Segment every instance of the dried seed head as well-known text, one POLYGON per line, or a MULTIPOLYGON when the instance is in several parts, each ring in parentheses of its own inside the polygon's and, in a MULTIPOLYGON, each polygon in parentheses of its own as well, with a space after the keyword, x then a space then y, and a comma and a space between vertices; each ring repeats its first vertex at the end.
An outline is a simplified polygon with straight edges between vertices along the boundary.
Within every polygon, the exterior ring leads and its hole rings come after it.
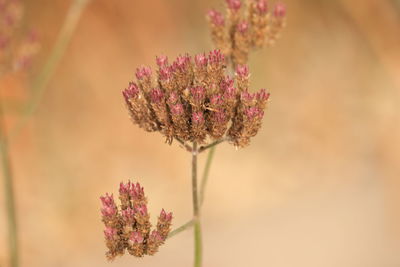
POLYGON ((163 209, 160 214, 156 228, 156 230, 151 231, 150 217, 147 208, 147 202, 143 188, 139 183, 134 184, 129 181, 125 184, 121 182, 119 190, 121 204, 120 209, 117 208, 112 195, 107 194, 101 197, 102 207, 101 211, 102 215, 102 219, 105 225, 104 235, 108 250, 106 254, 108 259, 112 260, 119 255, 123 255, 126 249, 132 255, 139 257, 146 255, 153 255, 165 241, 171 229, 172 213, 168 213, 163 209))
POLYGON ((241 10, 241 2, 238 0, 226 0, 227 8, 225 21, 222 14, 214 10, 208 12, 208 18, 210 26, 212 39, 217 48, 221 50, 230 62, 235 67, 239 64, 247 64, 249 53, 253 50, 268 45, 272 45, 276 40, 285 24, 286 9, 284 5, 280 3, 276 4, 272 11, 268 11, 268 5, 267 0, 248 0, 248 2, 246 10, 241 10))
POLYGON ((23 20, 24 7, 22 1, 18 0, 1 0, 0 3, 0 76, 9 73, 26 70, 31 64, 35 55, 37 54, 40 49, 39 39, 37 32, 31 29, 23 33, 21 25, 23 20))
MULTIPOLYGON (((146 84, 150 84, 153 82, 142 77, 149 77, 151 70, 144 68, 139 69, 137 83, 131 82, 123 94, 134 123, 149 131, 160 131, 166 138, 167 142, 171 143, 174 138, 184 141, 204 143, 220 138, 230 132, 228 136, 236 144, 235 140, 245 131, 233 130, 228 130, 231 122, 242 130, 245 113, 245 109, 255 105, 264 111, 268 94, 264 90, 254 94, 249 93, 249 82, 250 72, 246 65, 237 65, 234 79, 225 74, 225 56, 218 50, 214 50, 206 54, 199 54, 193 59, 188 55, 179 56, 172 64, 172 66, 167 65, 166 60, 159 57, 156 64, 161 66, 157 74, 158 86, 149 88, 146 84)), ((127 202, 129 199, 139 204, 143 204, 142 190, 135 185, 126 185, 121 189, 122 194, 121 201, 124 208, 128 206, 127 202), (125 193, 129 189, 129 196, 125 193)), ((249 144, 241 141, 240 145, 249 144)))

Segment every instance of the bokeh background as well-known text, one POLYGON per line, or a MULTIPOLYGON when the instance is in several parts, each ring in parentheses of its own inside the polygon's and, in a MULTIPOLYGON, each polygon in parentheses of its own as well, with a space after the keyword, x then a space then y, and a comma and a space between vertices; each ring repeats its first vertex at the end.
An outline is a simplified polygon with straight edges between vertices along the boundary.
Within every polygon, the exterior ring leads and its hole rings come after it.
MULTIPOLYGON (((252 53, 250 63, 252 88, 268 88, 272 96, 261 130, 249 147, 238 150, 227 144, 218 146, 212 168, 203 211, 204 243, 204 266, 333 267, 400 267, 400 113, 398 107, 400 96, 400 2, 393 0, 285 0, 288 11, 287 26, 276 46, 252 53)), ((183 52, 198 53, 212 49, 204 14, 209 7, 222 8, 222 0, 187 0, 119 1, 93 0, 84 11, 66 52, 49 84, 38 109, 29 119, 21 134, 9 141, 17 198, 19 234, 22 260, 21 266, 191 266, 193 257, 192 231, 187 231, 169 240, 154 257, 136 258, 125 256, 110 263, 105 260, 99 197, 106 192, 117 192, 119 182, 128 179, 142 182, 148 195, 150 211, 153 216, 163 207, 174 212, 174 225, 179 226, 191 218, 190 156, 176 144, 169 147, 158 133, 149 134, 131 124, 120 93, 132 78, 136 67, 142 64, 154 66, 155 55, 165 54, 172 58, 183 52)), ((60 0, 25 0, 26 21, 39 32, 42 48, 28 75, 9 75, 0 82, 1 90, 12 102, 30 101, 29 85, 44 65, 72 1, 60 0)), ((7 231, 3 198, 0 198, 0 266, 7 266, 7 231)), ((9 102, 7 122, 10 127, 18 120, 18 110, 9 102)))

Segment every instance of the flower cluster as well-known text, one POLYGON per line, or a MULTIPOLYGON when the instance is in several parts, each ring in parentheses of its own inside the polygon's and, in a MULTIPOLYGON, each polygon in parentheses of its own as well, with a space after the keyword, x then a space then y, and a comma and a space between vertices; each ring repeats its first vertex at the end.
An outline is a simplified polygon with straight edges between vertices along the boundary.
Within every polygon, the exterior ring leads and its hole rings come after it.
POLYGON ((263 89, 256 93, 249 93, 249 68, 244 65, 238 65, 234 79, 225 73, 225 57, 219 50, 213 50, 208 55, 204 54, 195 55, 194 60, 188 55, 180 56, 170 65, 166 56, 157 57, 158 68, 156 77, 153 81, 152 71, 148 66, 137 69, 136 74, 137 82, 131 82, 123 92, 124 97, 134 123, 147 131, 158 131, 165 135, 169 144, 174 139, 201 143, 205 143, 208 137, 214 140, 222 139, 225 134, 228 140, 237 146, 245 147, 260 128, 269 94, 263 89))
POLYGON ((208 55, 204 54, 195 55, 194 60, 188 55, 180 56, 170 65, 166 56, 157 57, 158 69, 154 80, 150 67, 139 67, 136 72, 137 82, 130 82, 128 88, 124 90, 123 94, 133 122, 147 131, 160 131, 166 138, 170 144, 174 138, 182 142, 190 141, 204 144, 210 139, 215 141, 225 137, 236 146, 242 147, 248 144, 250 140, 259 130, 269 94, 263 89, 256 93, 249 93, 249 68, 244 65, 238 65, 234 77, 225 74, 225 56, 218 50, 213 50, 208 55))
POLYGON ((17 30, 20 26, 23 14, 23 7, 20 0, 0 0, 0 74, 6 73, 7 71, 12 70, 17 71, 23 69, 29 65, 33 57, 39 49, 39 45, 36 34, 32 31, 19 33, 17 30))
POLYGON ((247 0, 246 7, 242 7, 243 5, 240 0, 226 0, 227 8, 226 18, 219 12, 215 10, 210 10, 207 15, 210 25, 212 38, 215 44, 225 55, 229 56, 234 66, 247 63, 248 55, 251 49, 256 48, 260 48, 266 45, 272 45, 278 37, 279 33, 285 24, 285 20, 286 10, 284 5, 280 3, 276 4, 270 13, 267 0, 247 0))
POLYGON ((119 209, 117 206, 112 195, 107 194, 101 197, 102 206, 101 210, 102 216, 102 220, 106 227, 104 231, 106 243, 108 250, 106 254, 109 260, 113 260, 116 256, 124 254, 125 249, 132 255, 139 257, 146 255, 154 255, 158 250, 159 246, 163 244, 169 234, 171 226, 172 213, 168 213, 162 210, 158 218, 158 222, 155 230, 151 230, 150 216, 147 210, 147 200, 144 194, 143 186, 142 188, 139 183, 134 184, 129 181, 127 184, 121 183, 119 191, 119 197, 121 204, 119 209))

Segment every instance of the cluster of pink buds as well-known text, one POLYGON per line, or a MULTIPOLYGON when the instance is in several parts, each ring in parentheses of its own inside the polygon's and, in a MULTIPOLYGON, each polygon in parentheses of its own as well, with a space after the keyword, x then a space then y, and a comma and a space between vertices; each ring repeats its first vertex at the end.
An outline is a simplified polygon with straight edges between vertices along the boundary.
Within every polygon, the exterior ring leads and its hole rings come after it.
POLYGON ((151 230, 150 216, 147 210, 147 200, 144 193, 143 187, 138 183, 134 184, 129 181, 127 184, 121 183, 119 193, 120 207, 117 206, 112 195, 107 194, 104 196, 100 197, 102 204, 101 212, 103 221, 106 227, 104 231, 106 243, 108 250, 106 254, 108 259, 112 260, 119 255, 123 255, 126 249, 132 255, 139 257, 146 255, 154 255, 158 250, 159 246, 163 244, 168 236, 171 228, 172 213, 168 213, 163 209, 158 218, 156 229, 151 230))
POLYGON ((0 0, 0 75, 5 73, 11 70, 16 71, 23 69, 30 65, 32 59, 39 49, 39 44, 35 33, 31 31, 23 34, 17 33, 17 31, 21 23, 23 12, 23 7, 21 1, 17 0, 0 0))
POLYGON ((260 127, 269 94, 263 89, 256 93, 249 93, 249 68, 244 65, 238 65, 235 77, 231 77, 226 74, 226 63, 224 55, 218 50, 213 50, 208 55, 204 54, 195 55, 194 59, 188 55, 179 56, 175 61, 170 64, 165 56, 157 57, 158 70, 155 75, 149 67, 140 67, 136 73, 137 82, 130 82, 128 88, 123 91, 123 95, 130 113, 133 122, 148 131, 159 131, 164 135, 169 143, 176 139, 181 142, 197 142, 202 144, 225 138, 236 146, 242 147, 248 144, 251 137, 255 136, 260 127))
POLYGON ((247 0, 244 6, 240 0, 226 0, 227 8, 227 13, 225 17, 219 12, 215 10, 210 10, 207 15, 210 25, 212 38, 215 44, 225 55, 229 56, 234 66, 247 63, 248 55, 251 49, 256 48, 260 48, 266 45, 272 45, 278 37, 280 32, 285 25, 286 9, 282 3, 277 3, 270 11, 267 0, 247 0))

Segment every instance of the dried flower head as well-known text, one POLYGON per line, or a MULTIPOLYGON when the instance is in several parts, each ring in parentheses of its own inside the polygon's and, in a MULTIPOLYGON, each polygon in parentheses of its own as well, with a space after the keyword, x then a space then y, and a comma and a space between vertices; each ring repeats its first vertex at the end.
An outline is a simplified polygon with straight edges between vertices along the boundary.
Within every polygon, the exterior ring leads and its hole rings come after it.
POLYGON ((33 31, 20 31, 21 22, 23 15, 23 6, 20 0, 0 0, 0 75, 1 75, 10 71, 18 71, 29 66, 33 57, 39 49, 39 44, 37 34, 33 31))
POLYGON ((158 218, 156 229, 151 230, 150 216, 147 210, 147 200, 145 196, 143 187, 138 183, 134 184, 129 181, 126 184, 120 183, 119 196, 121 204, 119 208, 117 206, 112 195, 107 194, 104 196, 100 197, 102 204, 101 212, 102 216, 102 220, 105 225, 104 233, 106 245, 108 249, 106 255, 109 260, 113 260, 118 256, 123 255, 126 249, 132 255, 139 257, 146 255, 152 255, 157 252, 159 247, 164 243, 171 229, 172 213, 167 213, 163 208, 158 218))
POLYGON ((225 55, 231 59, 232 63, 235 67, 239 64, 247 64, 249 52, 253 49, 262 47, 266 45, 272 45, 276 40, 285 24, 286 14, 286 7, 281 3, 277 3, 270 13, 267 0, 247 0, 246 8, 241 8, 242 4, 240 0, 226 0, 227 6, 226 17, 216 10, 212 10, 207 13, 213 41, 218 49, 220 49, 225 55))
POLYGON ((218 140, 225 137, 236 146, 245 146, 260 128, 264 110, 268 98, 264 89, 254 94, 249 93, 249 68, 245 65, 238 65, 235 77, 231 77, 226 74, 225 57, 219 50, 214 50, 207 55, 203 54, 195 55, 194 60, 188 55, 179 56, 172 64, 168 64, 168 59, 164 57, 157 57, 158 68, 157 75, 153 77, 151 69, 147 67, 140 68, 136 73, 137 82, 130 82, 128 88, 122 92, 133 122, 147 131, 160 131, 169 143, 174 139, 185 142, 191 142, 206 143, 212 140, 218 140), (255 112, 256 107, 258 111, 257 114, 249 117, 247 113, 255 112))

